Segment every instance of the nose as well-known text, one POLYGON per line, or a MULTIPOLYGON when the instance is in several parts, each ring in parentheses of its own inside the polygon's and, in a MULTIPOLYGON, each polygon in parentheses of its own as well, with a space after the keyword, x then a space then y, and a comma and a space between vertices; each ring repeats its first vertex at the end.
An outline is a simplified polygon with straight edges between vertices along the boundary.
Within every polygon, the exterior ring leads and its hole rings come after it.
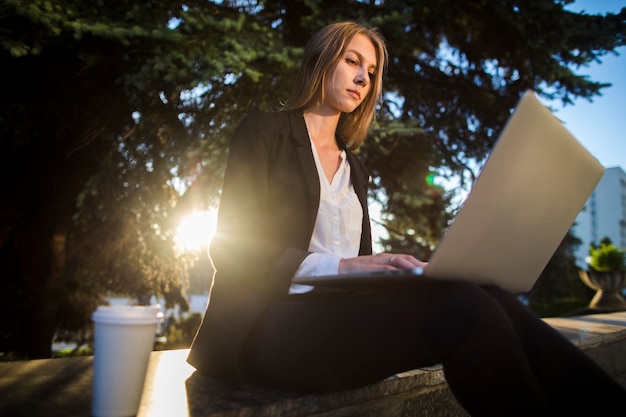
POLYGON ((366 86, 369 82, 369 75, 366 69, 362 68, 358 71, 358 72, 355 78, 355 83, 358 85, 362 86, 366 86))

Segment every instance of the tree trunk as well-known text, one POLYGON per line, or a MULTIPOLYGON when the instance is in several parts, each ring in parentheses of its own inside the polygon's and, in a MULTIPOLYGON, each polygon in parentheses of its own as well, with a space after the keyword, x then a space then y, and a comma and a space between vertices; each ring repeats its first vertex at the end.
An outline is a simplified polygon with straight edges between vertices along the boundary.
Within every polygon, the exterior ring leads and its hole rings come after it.
POLYGON ((66 233, 59 230, 53 210, 42 209, 32 217, 31 221, 25 228, 19 240, 19 244, 15 246, 18 276, 14 278, 23 282, 27 292, 20 309, 23 324, 16 334, 17 338, 16 343, 18 353, 29 359, 47 358, 51 357, 52 343, 55 326, 56 313, 59 303, 59 296, 62 284, 61 280, 65 262, 65 247, 66 233))

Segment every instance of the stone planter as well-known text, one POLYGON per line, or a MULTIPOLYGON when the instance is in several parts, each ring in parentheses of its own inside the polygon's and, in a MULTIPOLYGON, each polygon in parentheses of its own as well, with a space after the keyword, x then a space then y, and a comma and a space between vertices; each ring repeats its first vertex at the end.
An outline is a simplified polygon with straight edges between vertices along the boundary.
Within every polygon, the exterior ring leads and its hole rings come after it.
POLYGON ((622 271, 599 272, 594 270, 582 271, 579 272, 581 279, 585 285, 597 292, 590 302, 589 307, 596 308, 622 310, 626 310, 626 301, 622 295, 622 291, 626 285, 626 272, 622 271))

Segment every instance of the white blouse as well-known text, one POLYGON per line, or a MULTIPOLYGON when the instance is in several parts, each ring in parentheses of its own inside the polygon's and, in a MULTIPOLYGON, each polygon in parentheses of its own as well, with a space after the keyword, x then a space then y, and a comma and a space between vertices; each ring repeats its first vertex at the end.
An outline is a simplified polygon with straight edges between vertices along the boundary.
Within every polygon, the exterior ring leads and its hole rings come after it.
MULTIPOLYGON (((339 263, 342 258, 357 257, 360 245, 363 211, 350 179, 350 166, 347 160, 345 151, 341 151, 341 164, 330 183, 324 173, 319 156, 313 143, 311 142, 312 149, 320 182, 320 202, 313 232, 308 250, 312 252, 302 263, 294 276, 313 276, 337 274, 339 270, 339 263)), ((304 285, 292 284, 289 293, 302 293, 310 291, 313 287, 304 285)))

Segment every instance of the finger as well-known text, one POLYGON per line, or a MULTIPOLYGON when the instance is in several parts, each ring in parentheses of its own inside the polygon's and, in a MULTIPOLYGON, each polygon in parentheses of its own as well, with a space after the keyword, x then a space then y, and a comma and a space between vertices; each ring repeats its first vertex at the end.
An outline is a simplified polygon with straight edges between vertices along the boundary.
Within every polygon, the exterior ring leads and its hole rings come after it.
POLYGON ((422 267, 424 263, 420 261, 414 257, 410 255, 401 254, 399 255, 393 255, 390 259, 390 265, 400 269, 412 269, 422 267))

